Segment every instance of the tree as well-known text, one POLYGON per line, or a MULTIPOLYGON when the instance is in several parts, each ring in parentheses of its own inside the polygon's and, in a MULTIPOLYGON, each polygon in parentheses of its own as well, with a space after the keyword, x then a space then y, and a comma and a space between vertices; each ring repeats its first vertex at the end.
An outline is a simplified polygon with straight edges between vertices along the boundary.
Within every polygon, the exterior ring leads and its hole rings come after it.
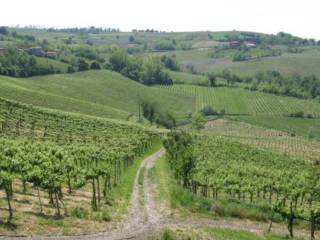
POLYGON ((209 87, 213 87, 216 86, 216 77, 215 73, 208 73, 207 75, 209 82, 209 87))
POLYGON ((156 109, 155 104, 149 101, 145 100, 141 101, 141 103, 143 116, 147 119, 152 123, 155 121, 155 117, 156 109))
POLYGON ((163 55, 162 57, 161 55, 161 60, 165 67, 173 71, 178 71, 179 69, 179 65, 175 55, 171 56, 163 55))
POLYGON ((213 107, 209 105, 208 105, 204 107, 203 107, 200 112, 205 116, 210 116, 219 114, 213 109, 213 107))
POLYGON ((123 51, 124 50, 118 49, 114 49, 111 55, 109 60, 111 68, 114 71, 120 72, 127 66, 128 62, 128 54, 123 51))
POLYGON ((68 66, 67 71, 69 73, 74 73, 75 71, 74 67, 72 66, 68 66))
POLYGON ((173 83, 171 78, 170 77, 167 72, 164 71, 164 66, 159 57, 154 56, 150 56, 146 58, 145 58, 143 62, 141 75, 141 79, 143 83, 149 85, 156 84, 160 84, 169 85, 173 83))
POLYGON ((192 127, 197 130, 199 131, 200 130, 204 128, 205 121, 201 114, 198 114, 194 116, 192 120, 192 127))
POLYGON ((90 68, 91 69, 101 69, 100 64, 97 62, 95 61, 91 63, 90 68))
POLYGON ((155 49, 158 50, 163 50, 170 51, 175 50, 175 47, 173 43, 171 42, 173 41, 164 40, 160 40, 156 42, 154 46, 155 49))
POLYGON ((127 77, 136 81, 138 81, 140 80, 142 65, 142 60, 138 57, 128 56, 127 62, 125 67, 121 70, 121 74, 125 75, 127 77))
POLYGON ((77 63, 78 67, 79 72, 80 71, 84 71, 89 69, 89 64, 83 59, 79 59, 77 63))
POLYGON ((130 43, 135 42, 135 39, 133 35, 132 34, 129 38, 129 42, 132 42, 130 43))
POLYGON ((6 35, 10 32, 8 32, 8 28, 4 26, 0 26, 0 34, 6 35))

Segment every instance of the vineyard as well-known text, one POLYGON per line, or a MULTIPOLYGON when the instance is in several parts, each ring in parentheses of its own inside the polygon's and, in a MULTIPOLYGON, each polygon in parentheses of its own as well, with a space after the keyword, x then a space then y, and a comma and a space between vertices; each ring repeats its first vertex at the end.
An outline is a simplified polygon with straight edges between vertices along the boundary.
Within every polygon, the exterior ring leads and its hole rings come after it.
POLYGON ((298 220, 309 222, 312 239, 315 239, 315 231, 318 226, 320 218, 319 212, 320 202, 320 197, 319 160, 311 164, 304 161, 291 159, 282 155, 278 155, 267 151, 262 151, 248 145, 239 143, 222 138, 193 136, 185 133, 176 132, 172 132, 164 143, 166 148, 170 166, 180 184, 194 193, 216 200, 221 198, 234 199, 252 204, 264 203, 269 205, 270 209, 287 221, 289 233, 292 238, 294 223, 298 220))
MULTIPOLYGON (((202 31, 168 32, 164 29, 138 28, 128 32, 121 32, 118 28, 94 27, 45 28, 37 25, 28 27, 27 21, 36 21, 36 16, 14 27, 0 26, 0 239, 104 239, 108 240, 129 239, 160 239, 271 240, 319 238, 320 220, 320 40, 294 36, 288 33, 268 34, 233 30, 220 32, 202 31)), ((133 2, 128 9, 136 16, 135 6, 150 16, 146 6, 133 2)), ((28 2, 32 9, 22 11, 34 15, 48 11, 28 2)), ((80 13, 70 4, 63 9, 69 18, 76 24, 70 13, 80 13)), ((157 8, 164 6, 172 13, 182 4, 170 7, 159 3, 157 8)), ((83 8, 94 6, 93 12, 99 8, 92 1, 83 8)), ((238 12, 251 9, 244 5, 238 12)))
POLYGON ((143 85, 129 79, 117 73, 106 70, 94 71, 88 71, 71 74, 59 74, 52 76, 43 76, 24 78, 25 79, 0 76, 0 93, 1 97, 10 100, 41 107, 73 113, 83 114, 98 117, 126 120, 136 119, 138 115, 138 102, 142 100, 148 100, 154 102, 160 110, 170 113, 178 119, 183 119, 188 111, 194 111, 194 97, 182 97, 173 93, 169 93, 164 90, 154 89, 143 85))
MULTIPOLYGON (((78 117, 71 115, 66 115, 56 112, 49 112, 33 107, 1 99, 0 104, 1 133, 0 146, 0 196, 7 201, 0 201, 1 222, 5 220, 5 211, 9 223, 14 222, 20 224, 35 215, 59 218, 76 216, 74 221, 68 220, 70 225, 75 226, 78 218, 84 218, 84 221, 94 220, 98 221, 111 221, 108 209, 108 204, 113 205, 112 192, 119 185, 128 170, 132 171, 132 166, 136 165, 135 160, 154 145, 158 140, 157 134, 134 124, 126 124, 115 121, 101 120, 93 118, 78 117)), ((119 200, 124 201, 125 196, 120 196, 119 200)))
POLYGON ((312 138, 311 132, 309 138, 298 136, 292 136, 293 133, 260 127, 242 122, 220 119, 219 119, 206 123, 204 128, 200 132, 207 135, 212 135, 227 138, 239 142, 254 146, 260 149, 271 151, 279 154, 283 154, 295 159, 314 161, 320 160, 320 144, 318 140, 312 138))
POLYGON ((240 115, 253 115, 282 116, 301 111, 306 113, 310 113, 315 117, 320 117, 320 104, 312 101, 299 99, 290 97, 274 96, 274 95, 257 92, 253 92, 238 88, 221 87, 215 88, 211 88, 187 85, 174 85, 172 86, 161 86, 161 88, 166 88, 169 92, 179 93, 183 96, 192 96, 196 97, 196 111, 200 111, 204 106, 209 105, 214 106, 212 107, 218 111, 223 109, 227 114, 240 115))

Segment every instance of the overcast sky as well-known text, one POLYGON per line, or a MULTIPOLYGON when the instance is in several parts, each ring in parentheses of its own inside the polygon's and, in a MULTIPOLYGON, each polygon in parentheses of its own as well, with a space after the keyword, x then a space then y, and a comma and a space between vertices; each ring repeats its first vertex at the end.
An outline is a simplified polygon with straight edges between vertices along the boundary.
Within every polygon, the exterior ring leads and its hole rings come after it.
POLYGON ((209 30, 213 31, 228 30, 244 30, 271 33, 282 31, 288 32, 303 37, 320 39, 320 0, 113 0, 0 0, 0 25, 19 26, 37 25, 48 27, 80 27, 87 26, 114 27, 124 31, 135 29, 141 29, 152 28, 165 31, 192 31, 209 30))

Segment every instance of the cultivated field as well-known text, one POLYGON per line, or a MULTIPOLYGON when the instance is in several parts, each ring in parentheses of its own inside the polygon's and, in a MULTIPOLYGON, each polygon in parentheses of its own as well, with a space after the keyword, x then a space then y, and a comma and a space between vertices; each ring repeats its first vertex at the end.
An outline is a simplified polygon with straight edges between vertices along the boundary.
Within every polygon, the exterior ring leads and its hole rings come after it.
POLYGON ((0 77, 0 95, 4 98, 47 108, 102 117, 122 119, 126 119, 133 113, 137 118, 139 109, 138 102, 144 99, 147 99, 158 104, 160 109, 162 108, 171 113, 179 119, 184 118, 189 111, 193 111, 194 107, 194 97, 190 96, 182 97, 173 93, 169 93, 165 90, 153 89, 140 84, 126 78, 117 73, 112 72, 105 70, 99 71, 92 71, 69 74, 34 77, 22 79, 18 78, 0 77))
POLYGON ((223 109, 230 115, 252 115, 281 116, 301 111, 306 113, 310 113, 317 117, 320 116, 320 104, 309 100, 302 100, 290 97, 276 96, 259 92, 253 92, 238 88, 223 87, 213 88, 184 85, 174 85, 166 87, 166 86, 159 88, 164 88, 171 92, 181 94, 181 96, 192 96, 196 97, 196 110, 198 111, 207 105, 211 105, 215 110, 219 111, 223 109))

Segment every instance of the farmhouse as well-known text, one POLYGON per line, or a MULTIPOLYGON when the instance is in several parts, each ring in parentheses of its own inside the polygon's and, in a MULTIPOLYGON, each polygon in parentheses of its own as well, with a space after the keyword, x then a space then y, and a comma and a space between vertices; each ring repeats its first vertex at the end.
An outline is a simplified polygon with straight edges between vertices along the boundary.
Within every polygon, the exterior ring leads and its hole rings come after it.
POLYGON ((42 48, 43 47, 36 46, 38 47, 33 47, 25 49, 23 50, 26 52, 31 55, 38 56, 43 56, 45 54, 42 48))
POLYGON ((57 58, 58 56, 58 52, 56 51, 50 51, 46 52, 46 57, 51 58, 57 58))
POLYGON ((256 43, 252 42, 245 42, 246 47, 253 48, 257 47, 256 46, 256 43))
POLYGON ((229 46, 233 48, 238 47, 241 45, 241 42, 237 41, 232 41, 228 44, 231 45, 229 46))

